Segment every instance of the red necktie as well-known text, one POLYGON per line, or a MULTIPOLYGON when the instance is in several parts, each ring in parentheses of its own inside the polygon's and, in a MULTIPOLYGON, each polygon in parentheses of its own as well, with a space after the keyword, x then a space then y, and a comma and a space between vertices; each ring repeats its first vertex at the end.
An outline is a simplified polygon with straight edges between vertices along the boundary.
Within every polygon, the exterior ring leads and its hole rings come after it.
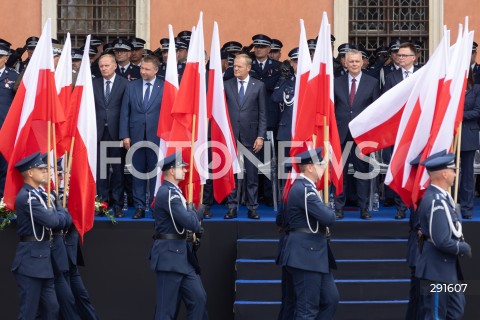
POLYGON ((356 90, 356 79, 354 78, 352 78, 352 82, 351 87, 349 99, 350 99, 350 106, 352 106, 355 98, 356 90))

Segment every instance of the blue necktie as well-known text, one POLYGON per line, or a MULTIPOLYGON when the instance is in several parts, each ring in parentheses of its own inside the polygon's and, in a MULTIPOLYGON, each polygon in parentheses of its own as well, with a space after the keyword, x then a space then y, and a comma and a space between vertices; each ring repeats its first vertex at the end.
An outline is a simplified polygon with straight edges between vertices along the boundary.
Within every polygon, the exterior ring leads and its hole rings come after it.
POLYGON ((239 92, 239 99, 240 105, 243 105, 243 103, 245 95, 244 82, 246 81, 240 81, 240 85, 241 85, 239 92))
POLYGON ((147 82, 147 84, 146 82, 147 88, 144 95, 143 104, 144 110, 148 109, 147 108, 148 103, 150 94, 150 89, 151 83, 147 82))
POLYGON ((108 104, 109 98, 111 92, 110 85, 111 81, 107 80, 109 81, 106 81, 105 98, 105 104, 108 104))

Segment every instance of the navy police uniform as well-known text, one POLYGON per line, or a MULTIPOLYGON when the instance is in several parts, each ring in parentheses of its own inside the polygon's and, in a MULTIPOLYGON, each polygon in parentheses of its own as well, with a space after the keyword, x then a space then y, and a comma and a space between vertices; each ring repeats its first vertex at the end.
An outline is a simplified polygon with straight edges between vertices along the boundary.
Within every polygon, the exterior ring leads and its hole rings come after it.
MULTIPOLYGON (((176 311, 177 304, 180 298, 184 301, 187 308, 187 319, 207 319, 206 312, 206 293, 189 255, 189 249, 186 238, 187 229, 197 233, 201 231, 200 220, 201 214, 187 209, 185 198, 177 185, 165 180, 157 192, 154 210, 155 228, 154 242, 150 252, 150 267, 157 274, 156 287, 157 294, 156 303, 155 319, 173 319, 176 311)), ((163 171, 167 168, 185 166, 186 164, 176 158, 181 159, 180 155, 173 154, 164 159, 163 171)))
MULTIPOLYGON (((133 81, 141 78, 140 67, 133 64, 129 62, 126 66, 122 67, 118 64, 117 65, 116 73, 130 81, 133 81)), ((130 51, 134 48, 130 41, 122 39, 116 39, 113 43, 113 50, 123 50, 130 51)))
MULTIPOLYGON (((35 319, 40 311, 43 319, 58 319, 59 311, 59 306, 54 286, 54 272, 52 264, 51 239, 51 228, 64 228, 66 219, 63 213, 47 206, 41 195, 41 192, 25 182, 16 197, 15 206, 17 217, 17 233, 20 238, 11 270, 15 275, 18 287, 20 308, 19 319, 35 319)), ((21 172, 34 168, 46 168, 46 164, 41 161, 39 151, 23 159, 14 166, 21 172)))
MULTIPOLYGON (((329 246, 328 230, 335 222, 335 212, 323 203, 313 181, 302 175, 295 181, 289 193, 285 217, 285 224, 288 235, 284 242, 284 247, 281 257, 281 265, 285 266, 292 280, 293 289, 295 293, 295 319, 333 319, 339 299, 339 295, 330 268, 336 268, 336 263, 329 246)), ((298 155, 302 164, 313 163, 312 156, 307 151, 298 155)), ((321 147, 314 150, 321 161, 321 147)))
MULTIPOLYGON (((443 290, 432 291, 431 285, 440 284, 458 284, 462 282, 463 278, 458 259, 464 255, 471 256, 471 247, 463 239, 461 219, 455 208, 455 204, 451 196, 444 190, 437 186, 431 184, 427 189, 418 208, 421 229, 423 233, 422 240, 419 245, 419 253, 416 263, 416 276, 430 284, 422 288, 422 313, 425 319, 461 319, 464 313, 465 297, 463 292, 450 292, 443 290)), ((450 154, 444 156, 428 158, 422 163, 429 172, 450 168, 455 170, 454 154, 450 154)))

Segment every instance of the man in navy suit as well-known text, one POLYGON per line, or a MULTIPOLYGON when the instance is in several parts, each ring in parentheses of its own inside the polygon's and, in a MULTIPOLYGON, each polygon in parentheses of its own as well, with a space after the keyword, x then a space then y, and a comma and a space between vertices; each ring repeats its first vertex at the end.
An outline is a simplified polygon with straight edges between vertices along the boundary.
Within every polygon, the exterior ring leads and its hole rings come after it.
POLYGON ((52 264, 51 239, 51 228, 61 228, 65 226, 66 218, 63 212, 49 207, 41 195, 40 186, 48 181, 47 174, 47 166, 41 159, 39 151, 19 161, 14 167, 23 175, 24 183, 16 197, 15 204, 17 219, 17 235, 21 238, 17 246, 16 253, 11 269, 15 276, 18 285, 20 309, 18 319, 35 319, 40 311, 43 319, 59 319, 59 306, 54 286, 54 272, 52 264))
POLYGON ((155 320, 174 319, 179 300, 183 300, 187 309, 187 319, 195 319, 204 320, 208 319, 206 307, 206 294, 199 275, 195 269, 195 264, 186 240, 187 230, 197 233, 201 232, 200 220, 202 216, 201 210, 196 212, 188 205, 177 183, 184 180, 186 170, 180 153, 169 155, 164 159, 162 169, 164 177, 164 182, 157 192, 154 211, 155 229, 154 241, 150 253, 150 267, 156 274, 156 301, 155 320))
POLYGON ((123 140, 124 148, 128 150, 137 143, 141 142, 143 144, 138 144, 132 158, 132 163, 134 171, 133 178, 133 199, 136 210, 133 219, 144 218, 146 205, 147 179, 149 180, 149 191, 150 199, 153 199, 156 180, 156 175, 157 157, 156 152, 150 148, 159 145, 159 139, 157 135, 157 130, 164 85, 163 80, 156 77, 160 64, 158 59, 154 56, 148 56, 142 59, 141 68, 141 73, 142 79, 129 83, 124 94, 120 115, 119 138, 123 140), (147 175, 147 178, 137 176, 142 173, 147 175))
POLYGON ((293 287, 295 299, 295 319, 333 319, 339 299, 339 294, 330 269, 336 269, 336 263, 329 246, 329 229, 335 222, 335 212, 323 203, 317 190, 315 184, 322 176, 326 167, 326 163, 322 158, 321 153, 322 147, 313 150, 306 151, 296 156, 300 159, 300 175, 295 181, 289 193, 284 216, 285 220, 283 224, 288 235, 283 240, 283 251, 279 258, 281 265, 285 267, 293 287))
MULTIPOLYGON (((246 148, 254 153, 260 152, 263 147, 267 124, 266 115, 266 93, 265 86, 262 81, 253 78, 248 75, 251 69, 252 60, 248 55, 240 54, 235 58, 234 67, 235 78, 225 81, 225 91, 230 119, 234 136, 237 142, 242 144, 246 148)), ((260 219, 256 209, 258 206, 258 168, 245 156, 246 185, 248 217, 252 219, 260 219)), ((229 219, 237 217, 237 208, 238 202, 237 195, 238 181, 236 181, 236 187, 227 198, 228 211, 224 218, 229 219)))
MULTIPOLYGON (((6 63, 10 54, 10 47, 5 44, 0 44, 0 113, 0 130, 3 125, 3 123, 8 113, 11 104, 15 95, 15 91, 14 86, 17 79, 19 75, 15 70, 6 66, 6 63)), ((0 152, 0 198, 3 198, 5 182, 8 165, 2 154, 0 152)))
MULTIPOLYGON (((402 81, 410 76, 420 68, 415 63, 417 55, 417 51, 415 45, 409 42, 405 42, 400 45, 396 55, 398 62, 399 68, 387 74, 385 78, 385 83, 381 92, 384 93, 402 81)), ((407 207, 402 200, 395 192, 385 185, 385 205, 387 206, 393 203, 397 210, 395 217, 395 219, 405 219, 407 207)), ((383 149, 382 158, 385 163, 389 163, 393 152, 393 147, 383 149)))
POLYGON ((466 256, 471 257, 471 246, 465 242, 463 237, 460 213, 456 210, 454 201, 448 191, 453 185, 456 176, 454 154, 450 153, 443 156, 431 156, 425 160, 421 164, 425 166, 430 177, 430 184, 425 193, 417 210, 423 235, 419 245, 419 252, 416 263, 416 276, 424 281, 421 290, 422 297, 421 302, 423 319, 461 319, 463 315, 466 301, 463 289, 454 285, 462 283, 463 279, 458 257, 466 256), (451 292, 445 287, 451 283, 456 289, 451 292))
MULTIPOLYGON (((335 112, 338 128, 340 141, 343 151, 348 142, 353 142, 352 146, 350 150, 344 165, 344 190, 346 190, 347 184, 348 167, 350 162, 352 162, 356 175, 361 174, 365 177, 355 177, 358 202, 360 207, 360 217, 363 219, 372 219, 367 207, 369 198, 370 182, 365 176, 369 171, 369 159, 364 155, 356 155, 357 145, 353 141, 348 125, 351 120, 353 119, 378 98, 380 94, 378 80, 366 74, 362 73, 362 54, 356 50, 351 50, 346 53, 346 62, 348 74, 338 77, 334 79, 334 90, 335 112)), ((343 210, 346 198, 344 192, 335 198, 336 215, 338 219, 342 219, 344 215, 343 210)))
POLYGON ((124 175, 122 163, 120 161, 122 154, 121 144, 119 140, 119 123, 122 100, 129 80, 115 74, 117 66, 114 55, 106 54, 100 57, 98 64, 102 77, 93 80, 93 89, 94 93, 97 127, 98 152, 97 159, 97 193, 103 200, 108 202, 114 209, 116 217, 121 218, 125 215, 122 213, 124 190, 124 175), (111 163, 112 172, 110 177, 108 163, 102 162, 101 156, 102 144, 103 141, 114 142, 118 142, 118 146, 106 148, 105 156, 117 159, 118 163, 111 163), (111 192, 111 200, 109 196, 111 192))

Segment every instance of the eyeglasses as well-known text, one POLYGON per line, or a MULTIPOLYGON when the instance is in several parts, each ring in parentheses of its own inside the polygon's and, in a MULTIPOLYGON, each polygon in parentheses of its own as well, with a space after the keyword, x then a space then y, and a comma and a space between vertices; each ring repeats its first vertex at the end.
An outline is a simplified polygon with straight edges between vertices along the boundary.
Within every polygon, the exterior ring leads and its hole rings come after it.
POLYGON ((400 58, 404 58, 408 57, 415 56, 414 54, 397 54, 397 57, 400 58))

